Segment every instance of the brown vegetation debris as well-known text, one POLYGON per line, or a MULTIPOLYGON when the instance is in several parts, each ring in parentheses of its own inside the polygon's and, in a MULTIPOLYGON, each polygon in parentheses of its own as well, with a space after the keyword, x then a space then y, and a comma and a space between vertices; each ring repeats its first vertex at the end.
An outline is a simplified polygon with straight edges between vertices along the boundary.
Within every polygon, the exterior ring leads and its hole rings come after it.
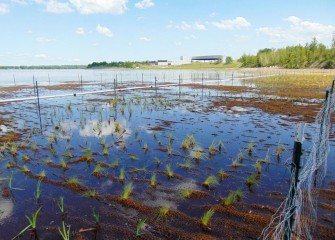
POLYGON ((306 122, 314 122, 315 117, 322 104, 298 105, 293 102, 288 100, 276 99, 266 99, 262 100, 251 98, 246 101, 236 101, 238 100, 227 101, 213 102, 214 108, 224 106, 230 109, 236 106, 245 108, 249 107, 261 109, 264 113, 265 112, 272 114, 280 114, 285 115, 289 117, 295 117, 295 120, 298 120, 306 122))
POLYGON ((252 89, 252 88, 245 86, 234 86, 216 85, 211 85, 193 84, 185 84, 182 86, 185 86, 197 89, 202 88, 206 89, 210 89, 222 91, 237 92, 244 92, 251 91, 252 89))

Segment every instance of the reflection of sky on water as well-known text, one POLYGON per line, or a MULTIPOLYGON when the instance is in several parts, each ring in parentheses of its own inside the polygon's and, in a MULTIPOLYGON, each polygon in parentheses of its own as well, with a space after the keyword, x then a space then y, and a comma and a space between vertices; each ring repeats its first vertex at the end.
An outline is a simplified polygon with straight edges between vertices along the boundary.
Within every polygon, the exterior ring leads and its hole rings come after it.
POLYGON ((0 224, 4 221, 9 217, 12 215, 14 209, 14 205, 12 201, 9 199, 0 199, 0 224))

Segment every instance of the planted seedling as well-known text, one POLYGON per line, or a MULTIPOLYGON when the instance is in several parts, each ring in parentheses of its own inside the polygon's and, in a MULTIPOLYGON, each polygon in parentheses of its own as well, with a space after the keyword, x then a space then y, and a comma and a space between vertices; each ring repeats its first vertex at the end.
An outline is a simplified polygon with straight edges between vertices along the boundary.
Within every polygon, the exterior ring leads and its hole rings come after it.
POLYGON ((27 226, 22 230, 13 238, 11 239, 13 240, 17 238, 23 234, 29 229, 33 230, 32 231, 32 233, 35 239, 38 239, 37 234, 37 218, 40 211, 42 207, 41 207, 32 215, 31 219, 30 217, 26 215, 26 217, 29 223, 29 225, 27 226))
POLYGON ((205 181, 204 181, 202 185, 207 188, 211 188, 216 186, 218 183, 216 177, 213 175, 211 175, 207 177, 205 181))
POLYGON ((130 154, 129 157, 131 160, 137 160, 138 159, 137 155, 133 154, 130 154))
POLYGON ((224 145, 221 139, 218 144, 218 149, 220 153, 224 147, 224 145))
POLYGON ((102 171, 103 171, 103 167, 101 165, 97 164, 97 166, 96 164, 92 173, 92 175, 97 177, 101 177, 103 176, 102 171))
POLYGON ((190 198, 192 193, 192 190, 188 189, 181 189, 180 192, 179 192, 182 197, 186 198, 190 198))
POLYGON ((211 230, 211 228, 209 226, 210 219, 211 219, 215 212, 213 209, 208 209, 210 210, 206 211, 201 219, 202 228, 205 230, 211 230))
POLYGON ((64 211, 64 197, 62 196, 61 195, 59 201, 57 205, 61 212, 61 214, 62 214, 66 213, 64 211))
POLYGON ((210 156, 213 155, 218 151, 215 144, 215 140, 214 139, 209 147, 209 154, 210 156))
POLYGON ((112 164, 111 167, 115 169, 116 168, 119 166, 119 159, 115 159, 112 164))
POLYGON ((127 199, 128 199, 133 190, 134 189, 133 184, 132 182, 129 183, 124 186, 124 189, 122 195, 122 199, 126 200, 127 199))
POLYGON ((254 148, 256 144, 252 141, 253 142, 250 142, 247 148, 248 150, 248 154, 251 155, 252 155, 253 151, 254 148))
POLYGON ((239 159, 235 159, 234 161, 233 159, 232 166, 233 167, 235 168, 240 167, 244 165, 237 160, 239 159))
POLYGON ((262 167, 260 161, 256 161, 255 166, 254 166, 257 173, 259 176, 261 173, 262 167))
POLYGON ((141 219, 138 223, 136 227, 136 237, 138 237, 142 235, 143 234, 142 232, 144 225, 146 221, 146 219, 141 219))
POLYGON ((173 178, 174 175, 172 169, 171 170, 171 165, 170 164, 166 164, 166 167, 167 175, 169 178, 173 178))
POLYGON ((96 212, 94 206, 92 209, 92 216, 94 220, 97 227, 97 229, 100 224, 100 215, 97 213, 96 212))
POLYGON ((156 174, 155 173, 151 176, 150 181, 150 186, 154 188, 155 188, 157 184, 156 179, 156 174))
POLYGON ((229 175, 226 173, 225 172, 223 169, 220 169, 217 174, 218 178, 219 176, 220 181, 223 181, 225 179, 223 178, 227 178, 229 175))
POLYGON ((155 157, 154 159, 156 163, 157 167, 158 166, 161 164, 161 160, 159 158, 155 157))
POLYGON ((227 198, 225 199, 224 204, 225 206, 229 206, 230 205, 234 202, 236 195, 234 191, 230 191, 230 192, 227 198))
POLYGON ((70 227, 69 225, 67 229, 63 220, 62 222, 62 229, 58 228, 58 231, 61 236, 63 240, 70 240, 70 227))
POLYGON ((125 179, 125 172, 124 168, 122 168, 120 169, 119 180, 123 182, 125 179))
POLYGON ((178 164, 179 167, 183 168, 190 169, 192 165, 191 164, 191 160, 188 158, 186 159, 184 164, 178 164))
POLYGON ((149 144, 145 143, 144 142, 143 149, 145 153, 149 150, 148 145, 149 144))
POLYGON ((238 202, 240 202, 244 196, 244 194, 240 186, 235 192, 235 197, 238 202))
POLYGON ((37 183, 36 192, 34 194, 35 197, 37 202, 39 202, 40 201, 41 191, 42 193, 41 188, 41 180, 38 180, 37 183))
POLYGON ((253 174, 251 175, 246 179, 246 183, 249 188, 255 185, 256 183, 257 185, 258 176, 257 174, 253 174))
POLYGON ((167 213, 169 212, 170 208, 166 203, 164 206, 160 206, 158 211, 158 215, 161 219, 162 218, 166 219, 167 217, 167 213))

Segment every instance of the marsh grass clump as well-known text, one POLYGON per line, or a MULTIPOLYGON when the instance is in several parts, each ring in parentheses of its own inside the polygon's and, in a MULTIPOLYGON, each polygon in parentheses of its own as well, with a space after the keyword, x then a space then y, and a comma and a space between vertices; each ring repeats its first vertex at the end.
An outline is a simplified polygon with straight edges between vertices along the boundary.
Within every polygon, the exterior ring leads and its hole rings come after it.
POLYGON ((166 167, 167 175, 169 178, 173 178, 174 176, 173 172, 171 168, 171 165, 170 164, 166 164, 166 167))
POLYGON ((253 174, 249 176, 246 180, 246 184, 249 188, 257 184, 258 180, 258 176, 259 177, 257 174, 253 174))
POLYGON ((223 169, 220 169, 217 173, 218 178, 219 176, 220 181, 222 181, 230 175, 226 173, 225 172, 223 169))
POLYGON ((218 145, 218 149, 221 154, 222 149, 224 148, 224 144, 223 144, 222 140, 219 140, 218 145))
POLYGON ((62 169, 64 170, 68 170, 69 168, 67 164, 63 158, 61 158, 60 163, 61 164, 59 164, 62 169))
POLYGON ((205 180, 202 185, 207 188, 210 188, 215 187, 218 183, 218 182, 215 176, 213 175, 209 175, 211 176, 208 176, 205 180))
POLYGON ((187 150, 194 147, 195 144, 195 140, 193 135, 187 135, 185 139, 182 142, 181 147, 183 150, 187 150))
POLYGON ((147 143, 145 143, 144 142, 143 149, 145 153, 148 152, 149 148, 147 143))
POLYGON ((62 155, 63 157, 68 158, 74 158, 75 157, 72 153, 68 152, 64 152, 62 155))
POLYGON ((206 230, 211 230, 210 226, 209 226, 211 218, 212 218, 215 212, 213 209, 208 209, 210 210, 206 211, 201 219, 201 224, 203 229, 206 230))
POLYGON ((244 194, 241 187, 239 187, 235 192, 235 198, 239 203, 241 201, 244 196, 244 194))
POLYGON ((172 155, 172 147, 171 143, 168 143, 167 147, 167 151, 168 155, 172 155))
POLYGON ((30 162, 31 158, 30 157, 26 155, 22 155, 22 157, 21 157, 23 161, 23 162, 27 163, 30 162))
POLYGON ((285 150, 285 148, 279 143, 281 142, 278 142, 275 152, 275 153, 277 157, 277 159, 280 159, 282 154, 285 150))
POLYGON ((208 149, 209 153, 210 157, 211 156, 216 154, 216 152, 220 152, 219 151, 216 146, 215 141, 214 139, 209 147, 209 151, 208 149))
POLYGON ((167 215, 170 209, 170 205, 169 207, 166 203, 165 205, 159 207, 158 212, 158 217, 166 219, 167 217, 167 215))
POLYGON ((191 153, 192 156, 194 160, 198 162, 199 161, 205 158, 203 150, 198 146, 196 146, 194 150, 191 153))
POLYGON ((131 160, 137 160, 138 159, 137 155, 133 154, 130 154, 129 157, 131 160))
POLYGON ((237 158, 240 162, 241 161, 244 159, 244 155, 242 150, 240 150, 237 158))
POLYGON ((109 154, 109 149, 108 145, 103 145, 103 155, 106 156, 109 154))
POLYGON ((230 191, 229 195, 227 197, 224 201, 224 205, 227 206, 231 205, 234 201, 236 196, 236 195, 234 191, 230 191))
POLYGON ((119 165, 119 159, 115 159, 112 164, 111 167, 111 168, 115 168, 114 169, 118 167, 119 165))
POLYGON ((98 194, 96 190, 88 190, 84 192, 83 195, 83 196, 91 198, 96 198, 97 199, 99 195, 98 194))
POLYGON ((122 183, 125 179, 125 172, 124 168, 121 168, 120 170, 119 179, 122 183))
POLYGON ((76 189, 82 187, 83 185, 81 181, 76 177, 75 176, 71 176, 66 182, 68 186, 69 185, 71 187, 76 189))
POLYGON ((190 198, 192 194, 192 190, 188 189, 181 189, 179 192, 182 197, 186 198, 190 198))
POLYGON ((231 167, 232 166, 234 168, 240 167, 245 165, 243 165, 243 164, 238 161, 238 159, 237 159, 233 160, 231 167))
POLYGON ((251 141, 253 142, 250 142, 247 148, 249 156, 250 155, 252 155, 255 145, 256 145, 255 142, 251 141))
POLYGON ((156 174, 155 173, 151 176, 150 181, 150 186, 154 188, 157 186, 156 178, 156 174))
POLYGON ((157 166, 159 166, 161 164, 161 160, 159 158, 155 157, 154 159, 157 166))
POLYGON ((124 190, 123 191, 122 196, 121 198, 125 200, 128 199, 129 199, 131 192, 132 194, 133 188, 134 190, 133 184, 134 183, 130 182, 124 186, 124 190))
POLYGON ((262 171, 262 166, 260 161, 256 161, 255 166, 254 166, 256 171, 258 175, 260 175, 262 171))
POLYGON ((183 168, 190 169, 192 165, 191 166, 191 161, 188 157, 185 161, 186 162, 182 164, 178 164, 179 167, 183 168))
POLYGON ((102 170, 103 172, 103 167, 101 165, 97 164, 97 166, 96 164, 92 173, 93 176, 98 177, 102 177, 103 175, 102 170))
POLYGON ((146 219, 141 219, 138 223, 136 227, 136 237, 138 237, 142 235, 143 234, 142 231, 144 227, 144 225, 146 221, 146 219))

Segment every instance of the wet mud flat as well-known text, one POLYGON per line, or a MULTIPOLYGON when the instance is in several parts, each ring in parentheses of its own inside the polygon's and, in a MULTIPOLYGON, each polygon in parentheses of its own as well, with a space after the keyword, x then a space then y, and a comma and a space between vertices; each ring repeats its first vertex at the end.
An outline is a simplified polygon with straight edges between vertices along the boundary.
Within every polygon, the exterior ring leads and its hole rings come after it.
MULTIPOLYGON (((0 125, 4 126, 0 138, 0 184, 1 188, 0 213, 0 238, 11 239, 29 224, 25 215, 30 217, 39 210, 36 230, 27 229, 20 238, 61 239, 62 222, 73 239, 257 239, 270 221, 277 208, 287 195, 295 127, 296 123, 302 120, 310 123, 307 127, 303 153, 307 155, 312 142, 307 136, 313 136, 313 118, 322 105, 322 99, 291 97, 287 99, 272 92, 270 97, 259 88, 247 86, 208 86, 191 85, 180 87, 166 87, 157 90, 150 87, 141 90, 104 93, 81 96, 41 100, 41 123, 35 101, 2 104, 0 125), (63 211, 60 198, 63 197, 63 211)), ((318 218, 313 235, 317 239, 333 239, 335 219, 334 164, 330 162, 324 184, 319 193, 318 218)), ((71 91, 71 85, 54 91, 71 91)), ((332 141, 330 157, 334 157, 334 145, 332 141)))

